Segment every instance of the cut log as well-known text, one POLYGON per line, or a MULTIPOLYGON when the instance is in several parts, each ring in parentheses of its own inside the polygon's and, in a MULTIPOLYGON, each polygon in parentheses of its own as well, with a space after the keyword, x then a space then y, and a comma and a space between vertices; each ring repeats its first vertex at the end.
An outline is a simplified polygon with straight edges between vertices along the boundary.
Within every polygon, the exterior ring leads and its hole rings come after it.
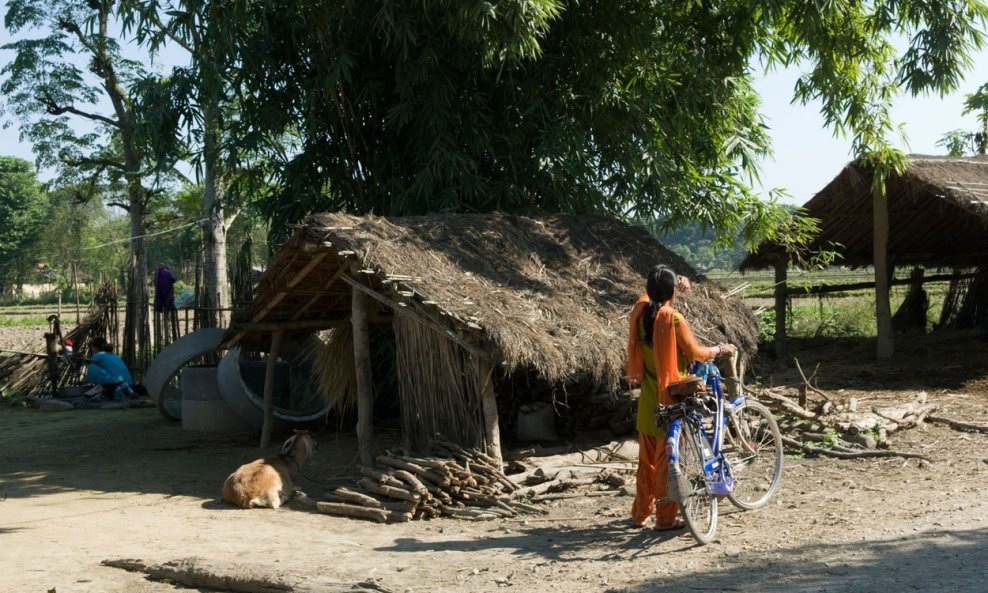
POLYGON ((343 501, 356 504, 361 506, 377 508, 382 508, 382 502, 371 496, 341 487, 334 490, 334 494, 343 501))
POLYGON ((450 480, 448 477, 442 476, 423 467, 414 463, 404 461, 388 455, 379 455, 376 459, 378 464, 387 466, 406 471, 425 478, 441 487, 449 486, 450 480))
POLYGON ((421 498, 421 496, 406 489, 389 486, 377 483, 367 478, 363 478, 357 482, 360 487, 369 492, 382 495, 391 498, 401 500, 405 500, 413 502, 418 502, 421 498))
POLYGON ((428 495, 429 491, 425 485, 410 472, 403 470, 394 470, 392 473, 393 476, 406 484, 413 491, 422 496, 428 495))
POLYGON ((357 518, 372 520, 382 523, 387 521, 389 513, 383 509, 344 503, 317 502, 317 510, 322 513, 338 516, 357 518))
POLYGON ((402 482, 389 474, 376 469, 365 466, 361 466, 360 470, 361 474, 381 484, 400 488, 404 488, 406 485, 402 482))

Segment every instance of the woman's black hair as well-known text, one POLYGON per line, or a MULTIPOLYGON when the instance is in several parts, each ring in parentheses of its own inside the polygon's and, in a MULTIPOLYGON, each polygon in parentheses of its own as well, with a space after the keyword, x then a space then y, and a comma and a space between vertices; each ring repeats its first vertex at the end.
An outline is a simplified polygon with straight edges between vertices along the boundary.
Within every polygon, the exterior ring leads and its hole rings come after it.
POLYGON ((92 339, 91 347, 97 351, 108 352, 112 352, 112 344, 110 344, 106 338, 99 336, 92 339))
POLYGON ((677 279, 675 272, 670 268, 664 265, 657 265, 650 270, 647 276, 646 287, 646 292, 649 298, 648 306, 644 320, 646 343, 651 345, 654 322, 658 309, 671 299, 675 290, 677 279))

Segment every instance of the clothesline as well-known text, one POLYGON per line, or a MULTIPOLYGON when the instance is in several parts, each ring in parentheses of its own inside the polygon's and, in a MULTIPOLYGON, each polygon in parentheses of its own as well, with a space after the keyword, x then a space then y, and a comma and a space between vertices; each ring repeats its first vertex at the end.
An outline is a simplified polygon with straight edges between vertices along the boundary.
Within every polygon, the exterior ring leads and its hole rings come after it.
POLYGON ((209 219, 203 219, 161 231, 126 238, 109 242, 95 246, 82 248, 85 250, 89 250, 124 242, 128 242, 138 238, 145 238, 169 233, 206 222, 209 219))

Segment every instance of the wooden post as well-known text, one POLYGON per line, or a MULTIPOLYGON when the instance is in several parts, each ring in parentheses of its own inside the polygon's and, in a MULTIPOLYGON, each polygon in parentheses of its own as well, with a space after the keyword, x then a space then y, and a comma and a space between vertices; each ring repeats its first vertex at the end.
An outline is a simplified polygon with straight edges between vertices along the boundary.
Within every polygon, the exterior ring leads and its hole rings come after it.
POLYGON ((353 337, 355 380, 357 391, 357 425, 356 429, 361 463, 366 466, 373 466, 376 457, 373 439, 373 402, 372 379, 367 319, 368 299, 358 287, 354 286, 352 290, 352 303, 351 318, 353 337))
POLYGON ((890 279, 887 248, 889 235, 888 198, 884 193, 875 187, 872 192, 873 204, 873 255, 875 286, 877 329, 877 358, 882 359, 888 359, 892 357, 894 351, 889 294, 890 279))
POLYGON ((480 383, 480 393, 485 429, 485 445, 487 454, 495 459, 500 465, 502 460, 498 410, 493 384, 492 366, 489 361, 477 356, 477 379, 480 383))
POLYGON ((274 414, 273 395, 278 358, 284 333, 283 331, 275 331, 272 336, 271 346, 266 368, 263 397, 264 397, 264 417, 261 436, 260 446, 262 449, 266 448, 270 445, 271 441, 274 418, 274 414))
POLYGON ((787 276, 788 258, 781 256, 775 263, 775 278, 774 291, 775 303, 774 307, 775 313, 775 335, 774 340, 776 358, 784 358, 787 354, 787 323, 788 297, 787 276))
POLYGON ((78 281, 77 269, 77 265, 74 261, 72 265, 73 283, 73 290, 75 294, 76 308, 76 325, 79 326, 81 318, 80 309, 80 299, 78 281))

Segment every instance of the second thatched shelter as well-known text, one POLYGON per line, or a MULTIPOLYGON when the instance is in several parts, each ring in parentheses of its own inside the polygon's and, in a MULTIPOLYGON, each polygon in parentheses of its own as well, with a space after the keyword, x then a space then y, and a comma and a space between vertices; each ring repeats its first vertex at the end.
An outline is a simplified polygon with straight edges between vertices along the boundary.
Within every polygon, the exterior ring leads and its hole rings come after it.
POLYGON ((258 344, 268 335, 327 330, 329 346, 320 366, 327 377, 324 387, 342 397, 357 391, 358 436, 371 430, 369 401, 361 405, 362 384, 370 381, 366 325, 387 325, 393 328, 403 432, 414 447, 439 430, 465 444, 499 448, 498 407, 504 408, 502 387, 513 373, 530 373, 547 383, 567 384, 576 380, 603 388, 618 386, 623 375, 628 311, 644 289, 644 274, 653 264, 664 263, 693 278, 695 287, 677 305, 691 321, 698 338, 709 342, 730 341, 749 353, 756 347, 757 323, 747 307, 695 272, 685 261, 660 245, 645 229, 611 219, 563 215, 534 218, 496 214, 386 218, 323 214, 310 217, 284 244, 261 279, 253 303, 233 320, 226 343, 258 344))

